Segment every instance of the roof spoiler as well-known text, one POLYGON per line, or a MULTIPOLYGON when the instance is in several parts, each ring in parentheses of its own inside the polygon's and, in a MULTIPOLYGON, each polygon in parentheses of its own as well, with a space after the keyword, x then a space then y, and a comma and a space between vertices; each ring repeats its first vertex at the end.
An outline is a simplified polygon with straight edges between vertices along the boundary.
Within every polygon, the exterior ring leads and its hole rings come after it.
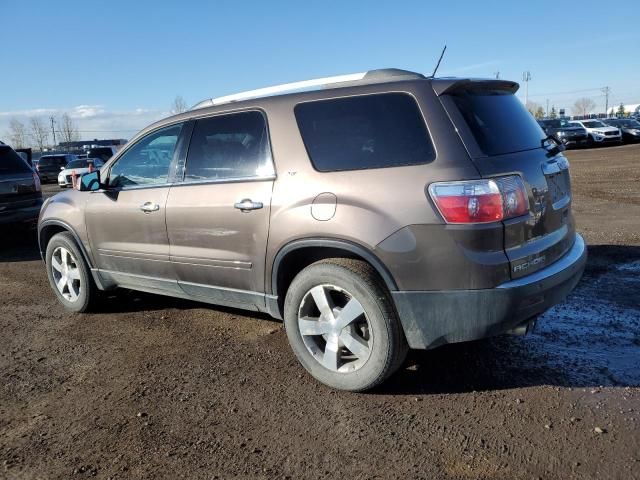
POLYGON ((519 89, 519 85, 517 82, 495 79, 469 79, 443 78, 441 79, 435 79, 431 82, 436 95, 440 96, 446 94, 450 94, 456 91, 465 89, 490 90, 503 90, 514 94, 519 89))

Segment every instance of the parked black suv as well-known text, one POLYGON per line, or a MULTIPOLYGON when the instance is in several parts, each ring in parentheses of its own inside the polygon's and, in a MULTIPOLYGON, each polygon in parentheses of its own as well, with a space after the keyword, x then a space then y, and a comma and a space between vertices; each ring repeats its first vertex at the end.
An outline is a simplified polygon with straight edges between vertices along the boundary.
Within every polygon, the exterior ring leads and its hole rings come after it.
POLYGON ((42 202, 42 196, 39 177, 29 165, 10 147, 0 141, 0 226, 11 224, 29 224, 36 225, 42 202))
POLYGON ((40 158, 36 168, 42 182, 45 183, 57 183, 59 172, 64 169, 69 162, 76 159, 76 155, 70 154, 52 154, 48 155, 44 155, 40 158))
POLYGON ((632 118, 612 118, 603 120, 604 124, 621 129, 623 143, 632 143, 640 141, 640 121, 632 118))
POLYGON ((570 123, 567 119, 562 118, 558 119, 546 119, 537 121, 546 133, 565 145, 567 147, 587 146, 589 138, 587 131, 583 128, 570 123))

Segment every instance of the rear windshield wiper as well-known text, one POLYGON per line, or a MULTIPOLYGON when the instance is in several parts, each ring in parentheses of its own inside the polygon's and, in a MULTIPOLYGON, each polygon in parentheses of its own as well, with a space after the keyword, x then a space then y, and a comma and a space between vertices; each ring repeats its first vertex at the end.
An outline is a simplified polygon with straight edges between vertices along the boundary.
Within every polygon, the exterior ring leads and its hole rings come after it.
POLYGON ((541 140, 541 146, 549 151, 548 156, 554 156, 561 152, 566 151, 566 146, 561 142, 551 135, 547 135, 546 137, 541 140), (551 142, 553 145, 550 149, 547 142, 551 142))

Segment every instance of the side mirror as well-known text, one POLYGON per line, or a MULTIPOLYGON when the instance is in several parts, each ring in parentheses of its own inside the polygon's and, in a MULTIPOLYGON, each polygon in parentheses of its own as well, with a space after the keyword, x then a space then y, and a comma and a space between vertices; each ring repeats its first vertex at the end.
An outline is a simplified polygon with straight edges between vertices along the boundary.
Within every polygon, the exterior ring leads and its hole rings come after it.
POLYGON ((63 171, 61 170, 65 170, 66 167, 64 166, 60 166, 60 170, 63 171))
POLYGON ((103 186, 100 181, 100 172, 101 171, 98 170, 85 174, 80 177, 80 182, 79 191, 95 191, 100 190, 103 186))

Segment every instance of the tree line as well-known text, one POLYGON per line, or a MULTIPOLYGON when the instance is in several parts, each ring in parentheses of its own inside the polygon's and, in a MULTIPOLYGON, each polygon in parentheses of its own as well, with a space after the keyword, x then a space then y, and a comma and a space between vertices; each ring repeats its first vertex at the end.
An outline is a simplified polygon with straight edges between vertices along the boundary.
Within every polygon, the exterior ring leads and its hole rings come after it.
POLYGON ((8 136, 11 144, 14 148, 24 148, 33 145, 35 149, 42 151, 49 146, 50 137, 55 133, 57 142, 70 142, 79 140, 79 132, 73 120, 67 113, 63 113, 59 118, 54 118, 53 128, 43 117, 29 117, 27 122, 25 123, 14 117, 10 119, 8 136))
MULTIPOLYGON (((576 100, 571 108, 574 115, 584 117, 593 112, 596 107, 596 103, 590 98, 584 97, 576 100)), ((553 106, 550 112, 546 112, 540 104, 529 100, 526 105, 527 110, 537 119, 541 119, 546 117, 554 119, 558 116, 555 106, 553 106)), ((617 107, 616 114, 618 116, 625 116, 628 112, 625 111, 625 107, 622 103, 617 107)))

